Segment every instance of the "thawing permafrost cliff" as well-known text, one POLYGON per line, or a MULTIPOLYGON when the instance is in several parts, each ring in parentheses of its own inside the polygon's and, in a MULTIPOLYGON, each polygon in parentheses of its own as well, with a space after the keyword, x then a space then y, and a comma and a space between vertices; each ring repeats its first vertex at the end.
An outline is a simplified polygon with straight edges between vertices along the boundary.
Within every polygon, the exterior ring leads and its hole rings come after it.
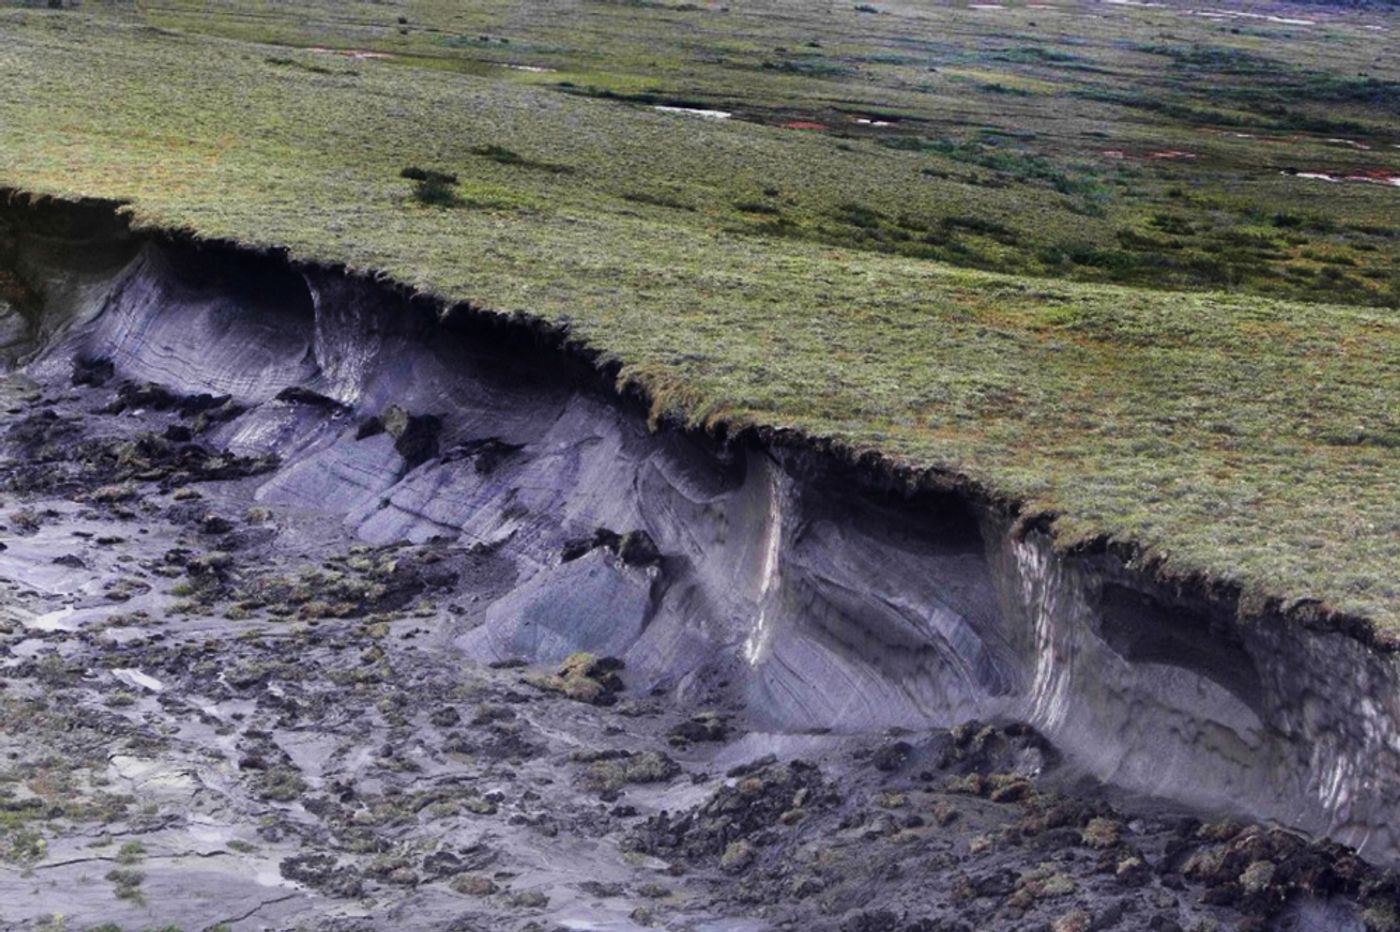
POLYGON ((66 378, 76 361, 110 360, 118 377, 231 397, 247 410, 213 429, 215 441, 237 453, 273 453, 282 465, 260 487, 261 500, 338 517, 371 543, 448 536, 508 557, 514 580, 480 626, 460 631, 453 642, 471 657, 552 661, 579 649, 624 657, 635 688, 690 693, 722 685, 773 731, 861 731, 951 724, 975 717, 1024 719, 1039 728, 1083 771, 1130 790, 1289 825, 1354 845, 1376 860, 1395 862, 1399 840, 1391 817, 1400 794, 1400 693, 1395 655, 1346 631, 1311 629, 1280 618, 1240 618, 1235 603, 1151 579, 1107 553, 1063 555, 1035 525, 1018 525, 1005 507, 959 490, 892 488, 879 475, 803 440, 748 435, 723 441, 674 429, 650 432, 636 402, 616 395, 592 367, 535 329, 412 298, 388 283, 175 238, 131 234, 107 208, 11 207, 6 218, 11 258, 43 299, 4 321, 8 355, 40 379, 66 378), (643 541, 634 560, 607 559, 620 540, 643 541))

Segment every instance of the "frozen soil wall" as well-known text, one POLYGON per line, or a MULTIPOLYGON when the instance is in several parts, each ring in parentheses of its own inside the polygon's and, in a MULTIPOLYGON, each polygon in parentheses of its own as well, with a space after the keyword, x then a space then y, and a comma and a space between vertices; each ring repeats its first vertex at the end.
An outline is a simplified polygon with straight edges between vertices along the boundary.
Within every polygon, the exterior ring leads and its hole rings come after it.
POLYGON ((159 384, 184 396, 229 396, 242 413, 208 427, 209 442, 243 456, 274 455, 280 465, 260 478, 255 497, 268 505, 337 521, 368 545, 449 540, 493 556, 497 586, 478 612, 445 623, 448 647, 476 660, 552 663, 580 650, 624 659, 630 691, 702 703, 719 696, 742 703, 757 726, 773 734, 856 733, 949 726, 971 718, 1027 721, 1049 738, 1073 768, 1134 793, 1275 822, 1343 842, 1382 862, 1397 859, 1396 803, 1400 788, 1400 693, 1394 656, 1346 630, 1316 630, 1280 617, 1242 617, 1230 593, 1155 580, 1106 551, 1065 554, 1011 506, 946 481, 921 488, 815 442, 783 435, 715 437, 672 428, 649 431, 641 402, 614 392, 608 374, 541 328, 412 297, 393 284, 226 247, 127 231, 108 206, 8 207, 2 249, 23 284, 11 286, 3 340, 10 363, 41 383, 68 380, 76 368, 110 365, 116 379, 159 384))

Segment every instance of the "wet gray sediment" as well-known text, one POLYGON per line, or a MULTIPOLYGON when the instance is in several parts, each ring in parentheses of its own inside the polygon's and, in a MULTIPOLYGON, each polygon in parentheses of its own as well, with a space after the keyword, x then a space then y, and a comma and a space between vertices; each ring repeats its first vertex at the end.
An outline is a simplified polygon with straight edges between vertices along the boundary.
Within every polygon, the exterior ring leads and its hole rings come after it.
POLYGON ((382 926, 756 929, 828 922, 833 929, 1037 928, 1058 921, 1103 929, 1265 921, 1297 928, 1360 928, 1362 909, 1391 908, 1390 877, 1347 853, 1388 864, 1397 854, 1390 818, 1399 780, 1394 656, 1352 630, 1241 616, 1229 598, 1131 570, 1109 550, 1066 555, 1013 508, 947 483, 913 487, 798 438, 649 431, 641 406, 537 329, 415 299, 386 283, 223 247, 127 232, 102 207, 7 209, 2 252, 20 283, 8 293, 4 432, 5 728, 12 796, 32 837, 0 869, 0 915, 18 927, 50 915, 249 928, 382 926), (568 659, 580 652, 621 661, 620 670, 568 659))

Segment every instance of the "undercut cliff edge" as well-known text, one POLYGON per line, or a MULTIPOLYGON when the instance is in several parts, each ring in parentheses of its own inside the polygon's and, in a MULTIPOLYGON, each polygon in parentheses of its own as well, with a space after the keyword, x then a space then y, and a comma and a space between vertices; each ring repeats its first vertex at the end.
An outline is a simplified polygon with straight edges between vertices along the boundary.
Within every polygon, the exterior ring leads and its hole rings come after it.
MULTIPOLYGON (((534 747, 565 756, 614 820, 594 836, 671 864, 728 781, 705 783, 710 768, 789 768, 768 782, 805 779, 793 759, 878 758, 880 781, 925 753, 922 776, 949 762, 948 748, 993 736, 1020 756, 1002 769, 1040 781, 1133 810, 1245 819, 1385 866, 1400 857, 1400 690, 1394 645, 1379 641, 1364 622, 1276 604, 1244 618, 1238 593, 1199 579, 1163 579, 1112 547, 1057 551, 1047 523, 953 476, 906 472, 810 438, 756 430, 728 436, 647 425, 645 399, 615 388, 615 373, 543 325, 416 297, 391 282, 179 236, 130 231, 113 204, 36 202, 11 194, 0 214, 0 341, 5 359, 4 506, 6 741, 30 742, 71 691, 109 682, 131 701, 101 703, 114 728, 146 727, 155 746, 226 749, 227 782, 252 781, 260 807, 287 801, 307 819, 328 805, 350 826, 375 780, 329 776, 377 749, 290 726, 297 748, 243 718, 270 708, 285 720, 366 691, 354 669, 398 662, 380 635, 320 687, 304 676, 340 629, 374 638, 376 618, 410 618, 418 633, 400 674, 433 689, 379 715, 393 738, 418 711, 438 716, 415 780, 453 772, 439 752, 458 723, 452 669, 538 732, 534 747), (679 719, 639 777, 627 768, 652 751, 553 742, 616 699, 635 714, 582 730, 596 743, 645 733, 638 708, 679 719), (672 779, 677 766, 694 779, 651 800, 636 794, 672 779), (565 710, 526 716, 537 694, 565 710), (656 826, 689 810, 691 833, 656 826), (188 725, 156 727, 177 708, 191 712, 188 725), (995 723, 968 739, 967 721, 995 723), (272 643, 261 662, 243 652, 272 643)), ((313 915, 375 916, 393 896, 426 891, 437 874, 413 858, 360 870, 350 892, 297 861, 276 830, 255 843, 280 853, 248 916, 211 899, 207 921, 278 926, 313 915), (351 905, 307 907, 304 893, 351 905)), ((90 899, 27 895, 51 867, 60 832, 33 825, 43 850, 1 883, 0 916, 20 926, 59 911, 176 908, 150 886, 157 869, 114 867, 90 899)), ((665 900, 608 913, 604 892, 525 897, 505 842, 494 867, 441 873, 457 898, 476 876, 480 909, 534 909, 568 926, 568 909, 602 928, 643 926, 665 900)), ((108 774, 134 795, 212 779, 188 760, 173 776, 157 751, 107 753, 108 774)), ((765 843, 734 828, 714 850, 716 877, 762 870, 765 843)), ((713 893, 691 918, 734 923, 763 910, 713 893)), ((1191 884, 1200 880, 1168 847, 1144 859, 1191 884)), ((1357 902, 1322 925, 1363 927, 1359 887, 1335 887, 1357 902)), ((1030 882, 1023 871, 1002 892, 974 892, 1002 911, 1030 882)), ((474 796, 466 814, 484 818, 517 797, 474 796)), ((396 858, 405 834, 356 854, 396 858)), ((977 914, 948 893, 944 918, 977 914)), ((586 864, 598 840, 560 850, 586 864)), ((1022 895, 1025 916, 1053 896, 1022 895)), ((972 787, 988 806, 1016 800, 972 787)), ((828 759, 821 780, 849 782, 828 759)), ((1122 884, 1127 854, 1107 874, 1122 884)), ((530 759, 520 747, 491 759, 530 759)), ((479 741, 462 754, 491 758, 479 741)))

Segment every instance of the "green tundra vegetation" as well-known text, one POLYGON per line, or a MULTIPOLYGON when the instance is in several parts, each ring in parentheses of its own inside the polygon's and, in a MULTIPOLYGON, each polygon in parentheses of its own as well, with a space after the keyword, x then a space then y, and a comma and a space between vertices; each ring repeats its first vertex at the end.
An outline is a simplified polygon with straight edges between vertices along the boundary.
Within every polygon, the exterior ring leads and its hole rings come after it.
POLYGON ((1252 599, 1311 600, 1370 620, 1383 635, 1400 634, 1400 79, 1395 13, 1310 5, 1293 14, 1202 15, 1187 5, 752 2, 349 0, 88 2, 76 9, 0 2, 0 184, 36 194, 121 199, 138 226, 181 230, 382 272, 428 293, 563 325, 651 394, 657 415, 698 423, 789 427, 915 466, 943 469, 1050 513, 1061 544, 1102 537, 1135 542, 1169 570, 1240 583, 1252 599))

